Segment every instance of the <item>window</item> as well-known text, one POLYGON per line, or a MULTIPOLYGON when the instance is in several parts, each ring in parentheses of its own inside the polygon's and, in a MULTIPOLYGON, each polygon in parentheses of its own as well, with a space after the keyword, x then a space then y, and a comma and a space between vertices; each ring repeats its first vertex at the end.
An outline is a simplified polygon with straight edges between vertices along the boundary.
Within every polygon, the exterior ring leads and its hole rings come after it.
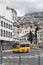
POLYGON ((3 30, 1 28, 1 36, 3 36, 3 30))
POLYGON ((27 30, 27 32, 28 32, 28 31, 27 30))
POLYGON ((4 28, 6 24, 5 23, 4 21, 4 28))
POLYGON ((20 46, 18 42, 16 45, 16 42, 13 46, 13 48, 19 48, 20 46))
POLYGON ((12 37, 12 32, 11 34, 11 39, 12 37))
POLYGON ((9 37, 9 34, 7 30, 7 37, 9 37))
POLYGON ((25 47, 25 44, 21 44, 20 47, 25 47))
POLYGON ((3 26, 3 21, 1 21, 1 26, 3 26))
POLYGON ((4 31, 4 38, 5 36, 5 29, 4 31))
POLYGON ((10 37, 10 31, 9 33, 9 39, 10 37))
POLYGON ((8 34, 8 33, 6 30, 6 38, 8 34))
POLYGON ((29 47, 31 45, 27 44, 21 44, 20 47, 29 47))
POLYGON ((39 38, 39 35, 38 36, 39 38))
POLYGON ((13 33, 9 32, 9 38, 12 38, 12 34, 13 33))
POLYGON ((10 28, 10 23, 9 25, 9 30, 10 28))
POLYGON ((12 29, 12 24, 11 26, 11 31, 12 29))
POLYGON ((39 32, 38 31, 38 33, 39 33, 39 32))
POLYGON ((6 28, 8 28, 8 23, 6 23, 6 28))

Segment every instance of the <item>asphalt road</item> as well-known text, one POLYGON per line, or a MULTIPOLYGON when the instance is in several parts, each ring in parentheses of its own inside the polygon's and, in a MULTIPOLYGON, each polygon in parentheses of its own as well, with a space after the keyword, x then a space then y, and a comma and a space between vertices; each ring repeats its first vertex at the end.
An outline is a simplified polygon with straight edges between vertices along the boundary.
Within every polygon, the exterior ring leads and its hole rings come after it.
POLYGON ((2 59, 3 65, 35 65, 39 65, 39 60, 40 62, 40 65, 43 65, 43 49, 31 49, 30 53, 16 53, 16 54, 11 52, 7 53, 9 52, 6 53, 2 53, 2 59), (39 59, 39 54, 40 56, 40 61, 39 59), (19 63, 20 63, 21 64, 19 64, 19 63))

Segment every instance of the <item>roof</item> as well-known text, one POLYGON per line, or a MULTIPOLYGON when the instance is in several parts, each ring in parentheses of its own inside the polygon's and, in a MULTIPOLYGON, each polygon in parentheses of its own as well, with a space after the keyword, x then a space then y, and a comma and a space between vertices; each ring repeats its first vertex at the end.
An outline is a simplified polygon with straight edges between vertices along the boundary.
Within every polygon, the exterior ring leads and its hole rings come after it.
POLYGON ((0 18, 2 18, 12 23, 13 23, 13 22, 0 15, 0 18))
POLYGON ((15 14, 17 14, 16 10, 13 8, 7 6, 6 8, 11 10, 15 12, 15 14))

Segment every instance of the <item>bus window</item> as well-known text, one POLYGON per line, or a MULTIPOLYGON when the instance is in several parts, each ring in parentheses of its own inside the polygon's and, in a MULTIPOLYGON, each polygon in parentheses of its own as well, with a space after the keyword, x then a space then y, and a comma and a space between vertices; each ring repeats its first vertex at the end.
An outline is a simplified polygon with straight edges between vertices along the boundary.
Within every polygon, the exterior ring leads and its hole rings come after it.
POLYGON ((20 47, 25 47, 25 44, 21 44, 20 47))
POLYGON ((21 44, 20 47, 29 47, 31 45, 27 44, 21 44))
POLYGON ((25 47, 30 47, 30 45, 29 44, 25 44, 25 47))

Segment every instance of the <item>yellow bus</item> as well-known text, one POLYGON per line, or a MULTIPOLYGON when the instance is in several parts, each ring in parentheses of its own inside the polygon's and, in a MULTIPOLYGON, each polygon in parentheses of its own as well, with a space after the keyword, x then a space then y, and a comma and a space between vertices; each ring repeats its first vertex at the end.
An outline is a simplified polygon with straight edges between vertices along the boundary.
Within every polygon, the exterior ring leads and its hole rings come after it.
POLYGON ((26 52, 30 52, 30 44, 27 42, 21 42, 19 43, 15 43, 13 46, 13 47, 12 51, 16 53, 17 52, 21 52, 19 53, 26 52))

